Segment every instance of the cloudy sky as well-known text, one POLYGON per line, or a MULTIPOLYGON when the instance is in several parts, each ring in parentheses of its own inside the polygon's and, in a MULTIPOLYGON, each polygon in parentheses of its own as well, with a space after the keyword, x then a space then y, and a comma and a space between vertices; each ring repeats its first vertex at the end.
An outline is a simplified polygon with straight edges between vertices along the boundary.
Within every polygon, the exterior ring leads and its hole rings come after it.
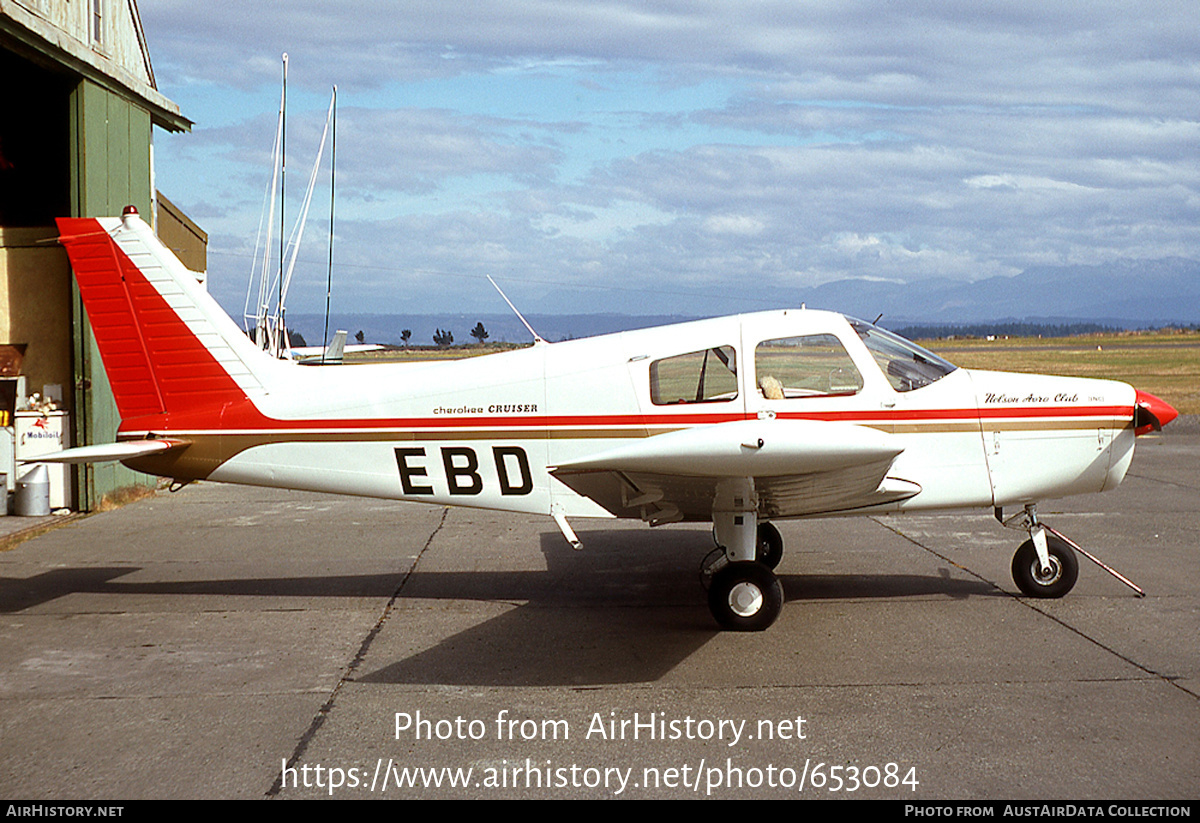
MULTIPOLYGON (((710 0, 396 0, 258 2, 152 0, 139 4, 159 86, 197 124, 190 135, 156 134, 157 185, 210 233, 210 288, 235 316, 242 312, 267 182, 280 95, 281 53, 289 53, 288 214, 296 215, 335 83, 339 86, 334 311, 358 312, 506 311, 483 276, 490 273, 524 311, 714 314, 799 304, 814 285, 850 276, 911 282, 934 277, 970 280, 1043 266, 1200 256, 1200 3, 1013 0, 714 2, 710 0)), ((321 183, 288 304, 291 312, 324 310, 329 192, 321 183)))

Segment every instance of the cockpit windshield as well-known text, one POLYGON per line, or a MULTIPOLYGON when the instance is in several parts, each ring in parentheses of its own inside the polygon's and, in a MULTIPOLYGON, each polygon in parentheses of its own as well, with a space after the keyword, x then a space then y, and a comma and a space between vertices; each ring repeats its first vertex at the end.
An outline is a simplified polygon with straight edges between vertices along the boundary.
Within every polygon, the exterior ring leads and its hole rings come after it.
POLYGON ((937 381, 957 368, 946 360, 899 336, 866 322, 851 318, 847 318, 855 332, 859 335, 890 383, 896 391, 905 392, 918 389, 937 381))

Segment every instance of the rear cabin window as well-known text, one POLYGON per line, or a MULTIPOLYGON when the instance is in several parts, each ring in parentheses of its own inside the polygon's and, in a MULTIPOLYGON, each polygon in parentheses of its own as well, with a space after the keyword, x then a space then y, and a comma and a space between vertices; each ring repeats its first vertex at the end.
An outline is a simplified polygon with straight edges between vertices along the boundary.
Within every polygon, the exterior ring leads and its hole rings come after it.
POLYGON ((652 402, 657 405, 720 402, 736 399, 738 395, 736 368, 736 352, 732 346, 722 346, 653 361, 650 366, 650 390, 652 402))
POLYGON ((820 334, 767 340, 759 344, 755 351, 755 366, 759 391, 765 399, 772 400, 851 395, 860 391, 863 386, 862 376, 842 344, 834 334, 820 334))

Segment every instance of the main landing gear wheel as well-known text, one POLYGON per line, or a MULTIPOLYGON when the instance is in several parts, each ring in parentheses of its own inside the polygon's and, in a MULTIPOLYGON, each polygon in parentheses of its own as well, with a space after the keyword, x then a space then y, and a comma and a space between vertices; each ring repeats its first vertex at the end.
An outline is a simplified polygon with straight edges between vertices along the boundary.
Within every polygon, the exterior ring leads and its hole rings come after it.
POLYGON ((1074 587, 1078 574, 1078 563, 1075 553, 1064 541, 1053 535, 1046 534, 1049 562, 1049 573, 1043 573, 1033 541, 1028 540, 1021 544, 1014 556, 1012 564, 1013 581, 1025 596, 1039 598, 1061 598, 1074 587))
POLYGON ((783 592, 781 584, 771 569, 760 562, 732 562, 714 573, 708 594, 710 610, 717 622, 725 629, 736 631, 762 631, 769 627, 778 617, 783 605, 783 592))
POLYGON ((784 546, 782 536, 776 526, 769 522, 763 522, 758 525, 757 530, 756 561, 773 570, 778 566, 782 559, 784 546))

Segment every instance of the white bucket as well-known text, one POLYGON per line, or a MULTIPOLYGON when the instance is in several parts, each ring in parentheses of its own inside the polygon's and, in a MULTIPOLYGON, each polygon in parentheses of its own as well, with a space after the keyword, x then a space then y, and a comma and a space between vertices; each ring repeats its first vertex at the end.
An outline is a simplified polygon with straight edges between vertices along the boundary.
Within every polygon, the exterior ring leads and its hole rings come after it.
POLYGON ((44 516, 50 514, 50 480, 47 468, 44 464, 37 464, 20 478, 17 485, 15 504, 15 514, 19 516, 44 516))

